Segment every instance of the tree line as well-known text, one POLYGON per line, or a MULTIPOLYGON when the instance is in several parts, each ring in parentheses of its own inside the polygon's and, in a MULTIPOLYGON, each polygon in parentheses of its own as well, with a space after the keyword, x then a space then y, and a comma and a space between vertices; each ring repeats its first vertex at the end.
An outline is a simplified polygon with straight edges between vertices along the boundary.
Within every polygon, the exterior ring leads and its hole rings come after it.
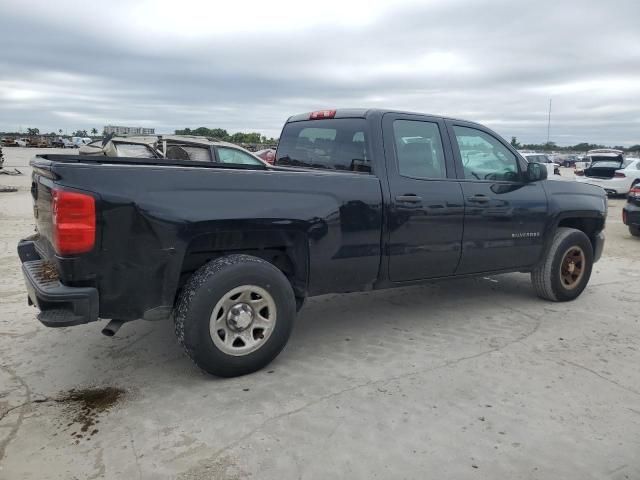
POLYGON ((210 129, 205 127, 198 127, 200 128, 193 129, 187 128, 175 130, 175 135, 191 135, 207 137, 238 144, 273 144, 277 143, 277 139, 266 137, 257 132, 249 132, 251 133, 239 132, 229 134, 227 130, 219 128, 210 129))
MULTIPOLYGON (((62 136, 64 131, 60 128, 57 132, 43 133, 40 132, 39 128, 27 128, 26 133, 22 132, 0 132, 0 133, 4 135, 17 137, 22 136, 37 136, 41 135, 46 136, 62 136)), ((89 132, 85 129, 79 129, 70 134, 70 136, 85 137, 91 136, 95 136, 98 134, 98 130, 96 128, 92 128, 89 132)))
POLYGON ((640 144, 633 145, 629 147, 619 146, 608 147, 608 146, 585 142, 570 146, 559 146, 554 142, 547 142, 540 144, 522 144, 518 142, 517 137, 513 136, 510 143, 515 148, 524 150, 545 151, 555 151, 578 152, 586 152, 593 149, 612 148, 627 152, 636 152, 640 151, 640 144))
MULTIPOLYGON (((264 136, 257 132, 238 132, 231 134, 225 129, 217 128, 210 129, 205 127, 200 127, 195 129, 186 128, 175 130, 175 135, 191 135, 207 137, 238 144, 268 144, 272 145, 277 143, 277 139, 264 136)), ((26 133, 22 132, 0 132, 4 135, 17 137, 24 136, 37 136, 41 135, 52 136, 63 136, 63 130, 59 128, 58 132, 43 133, 37 128, 27 128, 26 133)), ((93 127, 89 132, 85 129, 79 129, 72 132, 69 136, 79 137, 98 136, 98 130, 93 127)))

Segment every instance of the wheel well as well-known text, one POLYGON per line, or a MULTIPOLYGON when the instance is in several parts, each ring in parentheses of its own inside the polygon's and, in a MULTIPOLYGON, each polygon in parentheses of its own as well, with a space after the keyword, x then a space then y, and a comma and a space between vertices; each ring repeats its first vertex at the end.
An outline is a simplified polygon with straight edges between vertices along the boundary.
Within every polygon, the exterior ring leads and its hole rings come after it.
POLYGON ((282 232, 241 230, 243 231, 221 232, 199 236, 192 240, 186 249, 180 273, 179 289, 183 286, 191 275, 202 266, 212 260, 226 255, 242 253, 260 258, 272 264, 282 272, 290 282, 297 298, 304 298, 307 294, 308 249, 305 236, 297 232, 282 232))
POLYGON ((604 228, 604 221, 598 218, 583 218, 577 217, 575 218, 564 218, 559 222, 558 227, 566 227, 579 230, 586 234, 595 250, 596 235, 604 228))

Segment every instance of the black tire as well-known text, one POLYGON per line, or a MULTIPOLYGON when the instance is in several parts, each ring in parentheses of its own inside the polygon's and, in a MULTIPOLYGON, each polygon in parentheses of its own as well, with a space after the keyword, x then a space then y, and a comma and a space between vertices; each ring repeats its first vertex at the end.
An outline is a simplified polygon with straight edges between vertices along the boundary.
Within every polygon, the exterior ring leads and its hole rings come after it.
POLYGON ((569 301, 578 297, 587 285, 592 271, 593 263, 593 247, 588 237, 581 231, 572 228, 558 227, 553 240, 545 256, 537 266, 532 270, 531 275, 532 282, 537 295, 542 298, 553 301, 569 301), (562 265, 567 254, 578 253, 582 252, 583 258, 580 262, 582 271, 581 275, 576 279, 575 283, 568 287, 563 280, 562 273, 562 265))
POLYGON ((268 364, 279 354, 286 344, 292 329, 296 312, 296 303, 292 287, 283 273, 273 265, 259 258, 241 254, 234 254, 211 261, 194 273, 185 286, 178 300, 174 319, 176 336, 188 355, 198 367, 211 374, 222 377, 232 377, 251 373, 262 368, 268 364), (272 297, 277 312, 273 330, 257 350, 239 356, 226 353, 215 344, 210 333, 210 321, 213 310, 220 300, 232 290, 244 285, 254 285, 263 289, 272 297))
POLYGON ((640 237, 640 227, 632 225, 629 225, 628 227, 631 235, 636 237, 640 237))

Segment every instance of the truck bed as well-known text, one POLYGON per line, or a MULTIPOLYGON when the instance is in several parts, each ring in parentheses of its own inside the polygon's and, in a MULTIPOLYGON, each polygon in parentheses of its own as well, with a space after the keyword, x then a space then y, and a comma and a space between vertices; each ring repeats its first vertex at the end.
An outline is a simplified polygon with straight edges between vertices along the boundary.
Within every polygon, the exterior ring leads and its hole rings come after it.
POLYGON ((206 164, 192 161, 62 155, 41 155, 30 162, 34 169, 32 186, 38 235, 33 241, 39 258, 53 263, 64 285, 75 287, 96 287, 100 293, 99 318, 150 319, 165 317, 173 306, 176 292, 192 272, 223 251, 248 250, 289 268, 294 287, 302 295, 369 289, 377 279, 381 257, 382 199, 380 180, 375 175, 247 165, 206 164), (91 252, 71 257, 58 256, 52 246, 52 189, 76 191, 94 196, 96 212, 96 245, 91 252))

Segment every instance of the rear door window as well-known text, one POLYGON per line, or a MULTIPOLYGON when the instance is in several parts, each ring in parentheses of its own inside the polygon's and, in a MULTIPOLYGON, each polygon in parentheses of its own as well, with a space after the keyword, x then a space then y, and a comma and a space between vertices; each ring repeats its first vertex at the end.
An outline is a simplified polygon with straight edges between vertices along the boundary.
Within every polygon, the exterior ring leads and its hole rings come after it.
POLYGON ((408 120, 395 120, 393 126, 398 166, 400 175, 416 178, 438 179, 446 178, 446 171, 444 155, 439 128, 436 123, 431 122, 408 120))
POLYGON ((276 154, 276 165, 292 166, 343 171, 370 173, 371 169, 366 136, 366 124, 364 119, 323 119, 288 123, 282 133, 276 154))

